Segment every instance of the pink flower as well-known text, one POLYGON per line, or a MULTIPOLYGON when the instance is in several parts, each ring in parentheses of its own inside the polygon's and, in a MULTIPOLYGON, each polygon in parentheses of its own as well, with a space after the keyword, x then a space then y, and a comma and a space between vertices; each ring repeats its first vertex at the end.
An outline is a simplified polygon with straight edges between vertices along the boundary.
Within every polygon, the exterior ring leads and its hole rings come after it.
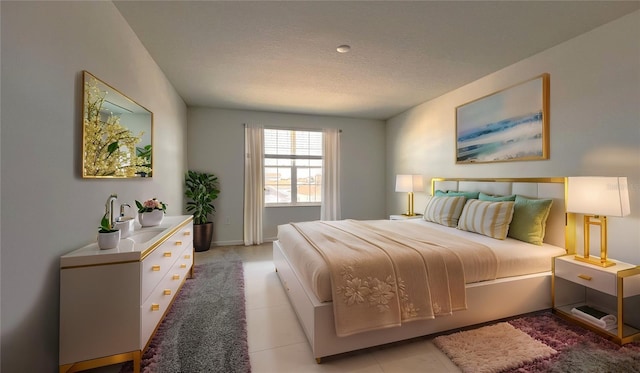
POLYGON ((152 199, 146 200, 142 203, 136 200, 135 202, 138 209, 138 212, 142 213, 145 212, 151 212, 154 210, 161 210, 166 213, 166 209, 167 205, 164 203, 160 201, 155 198, 152 199))
POLYGON ((150 199, 152 200, 148 200, 144 201, 143 206, 147 208, 161 208, 159 205, 159 201, 158 201, 154 199, 150 199))

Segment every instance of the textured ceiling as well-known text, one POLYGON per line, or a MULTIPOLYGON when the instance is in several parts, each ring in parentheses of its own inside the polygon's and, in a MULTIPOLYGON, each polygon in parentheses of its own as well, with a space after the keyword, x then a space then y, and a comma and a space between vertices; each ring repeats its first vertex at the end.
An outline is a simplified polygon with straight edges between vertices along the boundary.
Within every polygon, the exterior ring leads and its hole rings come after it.
POLYGON ((198 106, 381 119, 386 119, 420 103, 441 95, 640 8, 640 1, 380 1, 302 1, 286 2, 256 1, 115 1, 116 6, 182 97, 189 106, 198 106), (335 48, 342 44, 351 44, 351 52, 344 54, 338 53, 335 48))

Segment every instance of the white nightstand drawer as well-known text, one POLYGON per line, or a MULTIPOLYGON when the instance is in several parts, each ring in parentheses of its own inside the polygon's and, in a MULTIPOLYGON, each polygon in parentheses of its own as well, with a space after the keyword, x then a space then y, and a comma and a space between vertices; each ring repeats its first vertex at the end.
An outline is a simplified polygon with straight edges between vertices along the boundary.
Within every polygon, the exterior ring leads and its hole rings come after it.
POLYGON ((562 278, 611 295, 616 296, 617 294, 617 281, 616 274, 607 271, 603 271, 601 268, 597 267, 590 268, 588 264, 586 265, 574 260, 567 260, 563 258, 557 258, 555 265, 555 275, 562 278))

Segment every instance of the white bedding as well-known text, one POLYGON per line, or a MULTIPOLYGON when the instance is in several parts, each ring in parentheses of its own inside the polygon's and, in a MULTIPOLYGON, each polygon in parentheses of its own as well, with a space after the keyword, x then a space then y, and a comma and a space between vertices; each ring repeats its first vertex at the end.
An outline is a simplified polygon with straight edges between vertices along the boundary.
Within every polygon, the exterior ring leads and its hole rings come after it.
MULTIPOLYGON (((413 224, 418 230, 422 225, 486 245, 493 251, 498 259, 498 265, 497 278, 509 277, 551 271, 552 257, 562 255, 566 253, 564 248, 546 244, 539 246, 508 238, 504 240, 498 240, 475 233, 463 231, 418 219, 408 219, 410 220, 395 221, 399 224, 413 224)), ((298 232, 295 228, 288 224, 278 226, 278 239, 301 280, 313 291, 320 301, 325 302, 331 301, 332 293, 328 268, 323 258, 298 232)))

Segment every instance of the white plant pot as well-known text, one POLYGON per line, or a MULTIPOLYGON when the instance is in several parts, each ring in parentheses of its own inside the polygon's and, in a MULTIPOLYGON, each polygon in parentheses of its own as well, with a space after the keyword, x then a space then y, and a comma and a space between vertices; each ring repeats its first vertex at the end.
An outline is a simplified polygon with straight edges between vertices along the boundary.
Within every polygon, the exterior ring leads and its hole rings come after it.
POLYGON ((134 226, 135 219, 133 217, 129 217, 115 222, 115 228, 119 230, 121 233, 120 237, 121 239, 129 237, 134 231, 135 227, 134 226))
POLYGON ((138 219, 142 227, 147 227, 159 225, 162 221, 165 213, 161 210, 155 210, 148 212, 138 213, 138 219))
POLYGON ((106 233, 98 233, 97 239, 98 247, 102 250, 112 249, 117 248, 120 238, 120 230, 115 230, 117 231, 106 233))

